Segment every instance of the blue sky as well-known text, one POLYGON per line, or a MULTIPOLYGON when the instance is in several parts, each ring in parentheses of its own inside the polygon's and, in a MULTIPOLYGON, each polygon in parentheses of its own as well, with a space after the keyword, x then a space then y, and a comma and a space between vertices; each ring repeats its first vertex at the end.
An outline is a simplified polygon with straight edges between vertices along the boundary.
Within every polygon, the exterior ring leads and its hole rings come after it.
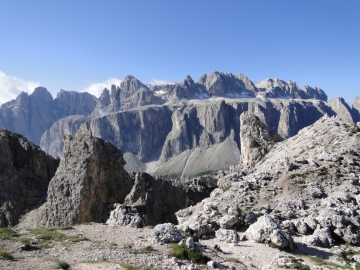
POLYGON ((235 74, 243 73, 253 81, 259 81, 269 77, 295 81, 299 86, 306 85, 321 87, 331 98, 342 96, 350 104, 356 95, 360 95, 360 0, 310 0, 255 0, 251 1, 233 0, 224 1, 206 0, 129 1, 113 0, 95 1, 89 0, 63 1, 34 0, 30 1, 0 0, 0 104, 14 97, 22 90, 30 91, 36 85, 45 86, 54 96, 60 89, 80 91, 97 88, 116 82, 131 74, 144 83, 149 83, 155 79, 180 83, 188 74, 196 81, 201 75, 215 71, 221 71, 235 74))

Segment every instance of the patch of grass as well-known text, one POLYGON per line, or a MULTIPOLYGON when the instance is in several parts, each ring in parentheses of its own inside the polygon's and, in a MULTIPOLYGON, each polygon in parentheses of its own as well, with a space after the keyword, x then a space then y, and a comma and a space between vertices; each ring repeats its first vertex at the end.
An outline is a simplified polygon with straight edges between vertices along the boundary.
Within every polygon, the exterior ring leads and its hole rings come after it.
POLYGON ((81 261, 81 263, 92 264, 103 263, 110 262, 106 260, 84 260, 86 261, 81 261))
POLYGON ((269 242, 268 245, 269 247, 277 249, 282 250, 282 248, 274 243, 273 242, 269 242))
POLYGON ((282 162, 281 161, 280 166, 284 166, 284 162, 282 162))
POLYGON ((125 269, 128 270, 156 270, 156 268, 153 268, 145 266, 136 266, 126 263, 120 263, 120 266, 125 269))
POLYGON ((39 228, 31 230, 31 233, 37 235, 40 240, 39 245, 40 246, 46 248, 50 246, 51 246, 51 242, 53 241, 57 242, 66 241, 74 243, 84 241, 88 241, 89 239, 85 237, 73 236, 67 236, 57 231, 57 228, 39 228))
POLYGON ((109 244, 109 249, 112 249, 113 250, 118 248, 117 244, 113 242, 109 244))
POLYGON ((133 249, 133 244, 129 243, 131 244, 126 244, 124 245, 123 250, 124 250, 131 253, 136 254, 148 254, 154 251, 154 248, 151 246, 147 246, 143 248, 139 249, 133 249))
POLYGON ((154 225, 147 225, 143 228, 154 229, 154 225))
POLYGON ((231 189, 232 185, 229 185, 227 186, 223 188, 222 187, 223 192, 225 192, 231 189))
POLYGON ((202 255, 200 251, 196 250, 192 251, 188 250, 185 244, 180 245, 176 244, 171 244, 170 247, 172 249, 169 255, 171 257, 175 257, 181 259, 186 259, 190 260, 194 263, 205 263, 210 260, 207 256, 202 255))
POLYGON ((292 265, 295 269, 304 270, 310 270, 310 267, 307 265, 303 264, 296 258, 292 258, 292 265))
POLYGON ((316 264, 321 266, 332 267, 336 269, 352 269, 352 267, 347 265, 343 266, 332 262, 328 262, 321 258, 317 257, 310 256, 309 258, 316 264))
POLYGON ((2 249, 0 249, 0 257, 1 257, 6 260, 14 260, 14 257, 8 252, 2 249))
POLYGON ((55 260, 55 262, 60 269, 68 269, 70 268, 70 264, 65 261, 59 260, 55 260))
POLYGON ((140 253, 144 253, 148 254, 152 252, 153 250, 154 252, 154 248, 151 246, 147 246, 145 247, 140 250, 142 252, 140 253))
POLYGON ((19 234, 14 231, 11 230, 6 228, 0 228, 0 239, 3 240, 9 240, 15 237, 19 237, 19 234))
POLYGON ((57 228, 59 230, 68 230, 75 229, 71 226, 65 226, 57 228))
POLYGON ((30 250, 31 248, 31 240, 28 238, 21 238, 19 239, 20 241, 24 246, 24 250, 30 250))

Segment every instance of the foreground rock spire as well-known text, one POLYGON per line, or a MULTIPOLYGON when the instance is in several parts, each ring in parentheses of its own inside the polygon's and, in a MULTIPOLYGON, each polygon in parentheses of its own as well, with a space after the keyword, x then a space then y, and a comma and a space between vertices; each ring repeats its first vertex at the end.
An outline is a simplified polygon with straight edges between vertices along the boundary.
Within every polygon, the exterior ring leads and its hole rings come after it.
POLYGON ((90 128, 88 123, 84 123, 79 130, 74 136, 68 134, 64 138, 64 156, 56 173, 49 185, 46 210, 47 214, 46 226, 62 226, 88 222, 92 221, 97 222, 102 222, 103 207, 104 203, 118 203, 124 202, 126 196, 130 191, 133 185, 133 181, 124 169, 125 163, 122 152, 110 143, 101 139, 92 136, 90 128))

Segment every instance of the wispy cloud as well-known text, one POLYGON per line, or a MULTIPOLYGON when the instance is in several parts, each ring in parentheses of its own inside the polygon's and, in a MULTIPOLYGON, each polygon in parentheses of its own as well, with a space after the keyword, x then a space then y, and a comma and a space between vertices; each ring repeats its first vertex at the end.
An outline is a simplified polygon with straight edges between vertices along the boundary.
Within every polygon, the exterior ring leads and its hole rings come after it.
POLYGON ((110 91, 111 85, 115 84, 113 85, 119 86, 122 80, 115 78, 110 78, 104 82, 92 83, 88 86, 84 88, 81 92, 87 92, 97 97, 99 97, 104 89, 105 88, 109 89, 110 91))
POLYGON ((147 84, 156 85, 163 85, 172 84, 176 84, 173 82, 171 82, 163 80, 159 80, 154 78, 155 79, 153 79, 147 84))
POLYGON ((39 82, 35 82, 29 81, 13 76, 8 75, 3 72, 0 69, 0 104, 2 104, 16 98, 21 92, 28 92, 29 94, 33 92, 35 88, 39 86, 39 82))

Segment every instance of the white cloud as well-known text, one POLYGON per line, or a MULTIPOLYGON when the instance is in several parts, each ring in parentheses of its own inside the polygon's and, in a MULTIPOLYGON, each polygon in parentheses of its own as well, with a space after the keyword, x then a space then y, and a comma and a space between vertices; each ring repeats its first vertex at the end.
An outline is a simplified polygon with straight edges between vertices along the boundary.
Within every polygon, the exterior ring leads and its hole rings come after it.
POLYGON ((29 93, 29 94, 33 92, 35 88, 39 86, 39 82, 35 82, 23 80, 23 79, 12 76, 7 75, 3 72, 0 69, 0 104, 2 104, 16 98, 22 91, 29 93))
POLYGON ((147 84, 156 85, 163 85, 172 84, 176 84, 173 82, 171 82, 163 80, 159 80, 154 78, 155 79, 153 79, 147 84))
POLYGON ((106 88, 110 90, 112 84, 113 85, 119 86, 122 80, 115 78, 109 78, 109 79, 103 82, 96 83, 92 83, 88 86, 84 88, 81 92, 87 92, 97 97, 100 97, 101 94, 105 87, 106 88))

